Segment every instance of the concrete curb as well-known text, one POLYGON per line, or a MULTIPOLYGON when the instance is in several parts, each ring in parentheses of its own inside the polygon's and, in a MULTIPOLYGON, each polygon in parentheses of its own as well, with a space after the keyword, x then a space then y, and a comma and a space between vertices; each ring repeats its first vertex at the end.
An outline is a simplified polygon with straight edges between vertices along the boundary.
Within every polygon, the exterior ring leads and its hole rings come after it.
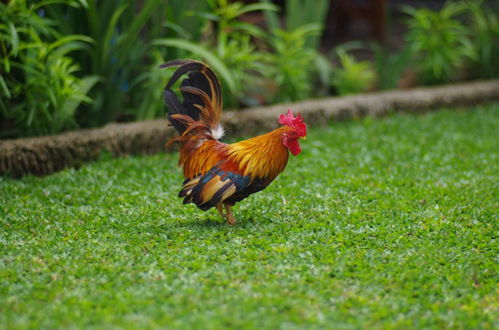
MULTIPOLYGON (((499 101, 499 80, 491 80, 462 83, 431 88, 419 88, 410 90, 381 92, 341 97, 334 97, 266 107, 260 107, 241 111, 225 112, 222 121, 229 137, 252 136, 276 128, 279 114, 285 113, 289 107, 295 112, 300 112, 309 126, 323 125, 332 120, 339 121, 366 116, 381 116, 398 111, 423 112, 445 107, 461 107, 499 101)), ((104 151, 110 152, 113 156, 122 156, 132 154, 149 154, 165 151, 165 142, 175 134, 164 119, 136 123, 110 124, 100 128, 75 131, 52 136, 0 141, 0 175, 9 175, 17 178, 27 174, 46 175, 70 167, 79 167, 82 163, 94 160, 104 151)))

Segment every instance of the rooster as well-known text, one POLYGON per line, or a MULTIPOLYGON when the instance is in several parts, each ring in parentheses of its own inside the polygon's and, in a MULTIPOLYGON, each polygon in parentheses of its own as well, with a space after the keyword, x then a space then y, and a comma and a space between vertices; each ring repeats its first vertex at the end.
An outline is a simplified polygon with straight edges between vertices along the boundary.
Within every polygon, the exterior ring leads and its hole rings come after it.
POLYGON ((224 131, 220 124, 222 109, 222 98, 220 84, 214 71, 204 63, 193 60, 174 60, 161 65, 159 68, 178 67, 165 87, 164 98, 169 110, 167 119, 180 135, 167 143, 180 143, 179 165, 182 169, 185 180, 178 196, 182 198, 184 204, 193 203, 203 211, 215 207, 222 218, 226 219, 230 225, 234 225, 236 221, 232 211, 232 206, 250 195, 266 188, 286 167, 288 160, 288 149, 295 156, 302 152, 298 140, 306 137, 307 128, 300 114, 295 117, 291 110, 279 116, 279 122, 282 126, 268 133, 246 140, 232 144, 227 144, 220 141, 224 131), (172 90, 173 85, 183 74, 188 74, 179 87, 183 97, 182 103, 172 90))

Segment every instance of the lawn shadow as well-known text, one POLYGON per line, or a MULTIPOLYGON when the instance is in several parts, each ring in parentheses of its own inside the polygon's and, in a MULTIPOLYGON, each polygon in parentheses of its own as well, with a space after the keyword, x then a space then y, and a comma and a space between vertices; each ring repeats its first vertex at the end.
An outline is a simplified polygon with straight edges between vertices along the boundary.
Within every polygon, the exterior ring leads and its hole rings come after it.
MULTIPOLYGON (((198 217, 193 219, 189 221, 178 222, 174 224, 175 227, 206 228, 218 228, 222 229, 229 228, 234 228, 236 229, 241 228, 248 228, 253 227, 259 223, 254 217, 242 217, 238 219, 236 225, 229 225, 226 220, 223 220, 219 217, 215 217, 208 216, 204 217, 198 217)), ((264 221, 261 223, 266 223, 269 221, 264 221)))
MULTIPOLYGON (((249 229, 261 226, 267 226, 273 222, 271 217, 259 214, 249 214, 252 212, 243 212, 239 216, 235 225, 229 225, 228 222, 217 215, 213 214, 199 214, 195 215, 191 214, 185 214, 176 218, 171 218, 153 226, 149 229, 154 232, 160 232, 164 233, 173 230, 180 230, 189 228, 194 229, 223 229, 227 228, 240 229, 249 229)), ((145 229, 143 225, 141 229, 145 229)))
POLYGON ((160 224, 151 224, 147 226, 142 226, 139 232, 144 231, 148 231, 146 232, 176 237, 179 232, 184 232, 190 229, 194 229, 198 230, 203 229, 211 229, 215 230, 219 229, 223 229, 227 226, 226 223, 221 220, 215 219, 209 217, 199 218, 194 217, 191 219, 180 221, 172 221, 164 222, 160 224))
POLYGON ((221 219, 217 217, 213 217, 205 216, 207 217, 199 218, 195 218, 188 222, 184 222, 180 225, 182 226, 189 227, 200 227, 211 228, 222 227, 226 225, 226 221, 221 219))

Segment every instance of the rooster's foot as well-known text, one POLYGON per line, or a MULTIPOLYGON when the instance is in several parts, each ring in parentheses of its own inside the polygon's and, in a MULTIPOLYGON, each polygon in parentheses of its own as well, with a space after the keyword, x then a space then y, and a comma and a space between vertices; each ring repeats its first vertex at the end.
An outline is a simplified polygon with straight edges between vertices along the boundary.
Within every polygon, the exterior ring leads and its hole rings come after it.
POLYGON ((226 212, 226 216, 228 224, 230 225, 234 225, 236 224, 236 220, 234 216, 230 205, 224 204, 226 212))

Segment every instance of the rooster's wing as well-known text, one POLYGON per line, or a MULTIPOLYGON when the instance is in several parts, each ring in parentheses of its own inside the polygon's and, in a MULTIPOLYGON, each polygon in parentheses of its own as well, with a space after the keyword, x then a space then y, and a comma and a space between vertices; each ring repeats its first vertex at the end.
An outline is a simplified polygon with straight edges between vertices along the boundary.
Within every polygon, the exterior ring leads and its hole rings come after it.
POLYGON ((260 178, 252 178, 248 175, 243 175, 231 161, 223 160, 217 164, 209 171, 205 175, 200 175, 192 179, 185 180, 183 187, 178 196, 184 198, 184 203, 195 203, 201 210, 206 210, 222 202, 226 204, 233 205, 250 195, 264 189, 270 183, 268 180, 260 178))

